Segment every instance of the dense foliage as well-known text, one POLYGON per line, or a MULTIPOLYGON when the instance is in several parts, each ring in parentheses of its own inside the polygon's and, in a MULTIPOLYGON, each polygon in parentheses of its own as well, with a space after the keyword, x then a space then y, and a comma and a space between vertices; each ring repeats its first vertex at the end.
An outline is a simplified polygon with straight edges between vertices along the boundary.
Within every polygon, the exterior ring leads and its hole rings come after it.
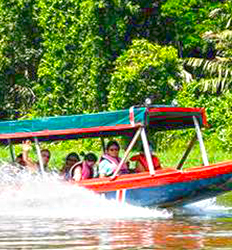
POLYGON ((230 126, 232 122, 231 107, 231 81, 232 77, 231 56, 231 28, 232 6, 231 1, 187 0, 139 0, 133 1, 103 0, 0 0, 0 111, 0 115, 2 119, 34 116, 94 112, 111 109, 120 109, 135 105, 141 105, 147 97, 152 97, 155 104, 160 103, 170 104, 173 99, 177 99, 182 106, 204 106, 209 116, 209 120, 212 126, 208 133, 217 137, 221 143, 232 147, 230 126))
POLYGON ((1 113, 3 118, 11 116, 15 117, 20 116, 19 112, 24 111, 30 107, 35 98, 34 94, 31 87, 33 83, 37 78, 37 69, 42 51, 40 45, 40 30, 35 19, 33 7, 35 1, 31 0, 23 1, 14 1, 0 0, 0 32, 1 36, 0 51, 0 93, 1 113))
POLYGON ((177 50, 170 46, 162 46, 152 43, 139 39, 141 40, 134 40, 132 45, 119 57, 117 57, 115 70, 112 74, 112 78, 108 87, 109 89, 109 103, 111 109, 118 109, 124 107, 129 108, 131 104, 138 105, 143 105, 146 97, 152 98, 153 104, 170 104, 175 95, 177 90, 181 83, 180 73, 181 67, 178 60, 177 50))

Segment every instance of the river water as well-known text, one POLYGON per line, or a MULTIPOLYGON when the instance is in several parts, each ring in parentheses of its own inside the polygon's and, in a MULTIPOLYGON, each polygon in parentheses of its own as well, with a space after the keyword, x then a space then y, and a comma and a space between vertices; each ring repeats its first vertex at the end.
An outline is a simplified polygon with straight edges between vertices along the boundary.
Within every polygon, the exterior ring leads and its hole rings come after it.
POLYGON ((109 201, 91 192, 70 184, 62 182, 55 176, 30 176, 26 173, 10 173, 4 170, 0 172, 0 249, 72 249, 89 250, 128 249, 132 250, 165 249, 175 250, 180 249, 232 249, 232 208, 217 204, 215 199, 203 201, 181 209, 169 210, 165 209, 133 207, 127 204, 119 204, 114 201, 109 201))

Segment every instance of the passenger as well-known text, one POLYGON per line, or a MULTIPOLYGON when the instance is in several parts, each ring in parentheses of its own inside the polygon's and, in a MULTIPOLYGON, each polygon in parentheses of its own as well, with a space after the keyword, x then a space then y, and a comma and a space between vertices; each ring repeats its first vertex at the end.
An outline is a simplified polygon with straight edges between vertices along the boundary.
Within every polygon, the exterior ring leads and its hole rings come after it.
POLYGON ((22 153, 20 154, 16 157, 15 162, 22 166, 26 166, 26 164, 24 160, 23 159, 23 154, 22 153))
MULTIPOLYGON (((149 171, 149 169, 146 157, 142 149, 141 152, 139 154, 135 155, 130 158, 131 161, 136 161, 136 167, 135 172, 138 173, 142 172, 149 171)), ((149 147, 151 154, 153 165, 155 170, 157 170, 161 169, 161 165, 159 160, 157 156, 152 152, 153 150, 152 146, 150 145, 149 147)))
MULTIPOLYGON (((36 172, 41 171, 40 168, 39 162, 34 162, 28 155, 29 152, 31 148, 31 141, 29 140, 22 142, 23 150, 23 161, 24 161, 26 166, 31 170, 29 171, 36 172)), ((51 155, 49 150, 48 149, 44 149, 42 150, 41 151, 41 155, 43 163, 44 170, 47 171, 48 171, 48 164, 50 159, 50 155, 51 155)))
POLYGON ((61 175, 63 176, 65 180, 68 180, 72 178, 70 175, 70 170, 74 164, 77 164, 75 163, 80 162, 80 159, 77 153, 73 152, 69 154, 66 157, 65 164, 61 171, 61 175))
POLYGON ((94 166, 97 161, 97 157, 96 155, 92 153, 85 154, 84 161, 76 164, 70 169, 70 174, 75 181, 85 180, 86 179, 93 178, 94 172, 94 166))
MULTIPOLYGON (((103 155, 99 164, 99 173, 100 177, 109 176, 113 175, 116 170, 119 163, 120 163, 121 159, 119 156, 119 153, 120 147, 117 141, 109 141, 106 147, 106 153, 103 155)), ((128 168, 126 163, 124 163, 120 171, 120 174, 129 173, 128 168)))

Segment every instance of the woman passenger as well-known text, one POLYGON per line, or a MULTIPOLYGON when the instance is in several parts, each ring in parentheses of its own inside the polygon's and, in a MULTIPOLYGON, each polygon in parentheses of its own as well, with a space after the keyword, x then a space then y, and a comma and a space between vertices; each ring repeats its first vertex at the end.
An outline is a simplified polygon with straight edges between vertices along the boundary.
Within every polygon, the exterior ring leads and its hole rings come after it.
POLYGON ((77 153, 73 152, 69 154, 66 157, 65 164, 61 171, 61 175, 63 176, 65 180, 68 180, 72 178, 70 175, 70 170, 74 164, 75 165, 78 162, 80 162, 80 159, 77 153))
MULTIPOLYGON (((119 158, 119 153, 120 147, 117 141, 109 141, 106 147, 106 153, 103 155, 99 164, 99 173, 100 177, 109 176, 113 175, 119 164, 121 160, 120 156, 119 158)), ((120 171, 121 174, 127 173, 129 172, 126 163, 124 163, 120 171)))
POLYGON ((93 178, 94 172, 94 166, 97 161, 97 157, 96 155, 92 153, 89 153, 85 155, 84 160, 83 162, 77 163, 70 169, 70 176, 76 181, 84 180, 86 179, 93 178))

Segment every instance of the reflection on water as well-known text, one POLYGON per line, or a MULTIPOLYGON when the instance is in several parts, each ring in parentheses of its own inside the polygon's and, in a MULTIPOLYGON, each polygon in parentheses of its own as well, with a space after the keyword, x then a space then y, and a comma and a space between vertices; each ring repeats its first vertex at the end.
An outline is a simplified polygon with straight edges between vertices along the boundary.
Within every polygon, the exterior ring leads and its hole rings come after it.
POLYGON ((170 219, 148 219, 139 220, 127 219, 83 221, 72 219, 53 218, 41 219, 33 217, 9 217, 5 216, 1 217, 0 234, 0 249, 145 249, 225 249, 231 249, 232 244, 231 231, 231 221, 226 222, 220 221, 205 221, 203 224, 202 221, 181 221, 170 219))
POLYGON ((88 249, 132 249, 142 250, 153 249, 231 249, 232 243, 232 208, 218 206, 214 200, 205 201, 180 209, 167 210, 142 208, 119 204, 113 201, 109 201, 86 190, 63 182, 56 175, 43 177, 37 176, 31 176, 22 171, 12 173, 8 168, 2 168, 0 182, 0 249, 78 249, 83 250, 88 249))

